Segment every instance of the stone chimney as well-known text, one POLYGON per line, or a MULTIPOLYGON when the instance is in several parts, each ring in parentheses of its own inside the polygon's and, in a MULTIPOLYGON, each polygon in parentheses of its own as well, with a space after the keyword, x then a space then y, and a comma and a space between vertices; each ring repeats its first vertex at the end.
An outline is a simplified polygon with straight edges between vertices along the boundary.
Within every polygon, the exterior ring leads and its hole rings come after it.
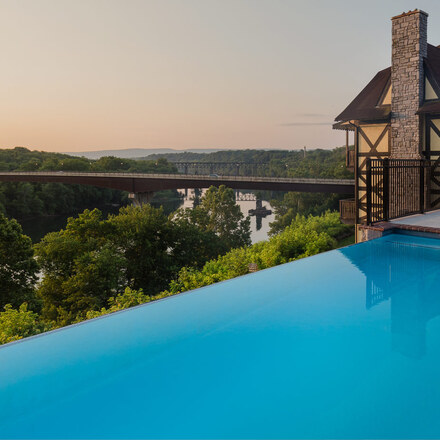
POLYGON ((421 158, 422 133, 420 117, 416 113, 423 99, 424 85, 424 77, 423 60, 427 55, 427 22, 428 14, 418 9, 392 17, 392 57, 391 80, 392 91, 391 110, 391 158, 421 158))

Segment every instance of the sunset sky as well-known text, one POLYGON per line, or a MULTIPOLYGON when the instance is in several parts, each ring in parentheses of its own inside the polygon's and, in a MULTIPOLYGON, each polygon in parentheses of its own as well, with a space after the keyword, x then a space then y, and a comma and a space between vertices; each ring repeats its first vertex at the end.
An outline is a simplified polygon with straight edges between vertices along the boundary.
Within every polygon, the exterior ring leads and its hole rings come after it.
POLYGON ((296 149, 304 146, 330 148, 344 144, 344 133, 331 130, 332 120, 366 84, 377 71, 390 65, 391 16, 417 7, 429 13, 428 39, 431 44, 440 44, 440 4, 437 0, 399 1, 229 0, 0 0, 0 51, 2 58, 0 73, 0 148, 20 146, 49 151, 81 151, 118 148, 273 148, 296 149))

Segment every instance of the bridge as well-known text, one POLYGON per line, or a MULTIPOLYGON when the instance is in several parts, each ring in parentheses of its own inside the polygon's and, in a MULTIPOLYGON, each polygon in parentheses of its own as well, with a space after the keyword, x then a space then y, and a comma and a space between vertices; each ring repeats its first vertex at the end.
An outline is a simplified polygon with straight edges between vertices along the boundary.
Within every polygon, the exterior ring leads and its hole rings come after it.
POLYGON ((0 181, 9 182, 59 183, 89 185, 129 192, 136 203, 145 203, 149 201, 155 191, 171 189, 200 188, 207 188, 224 184, 232 189, 285 191, 354 194, 354 180, 348 179, 321 179, 299 178, 254 177, 234 176, 165 174, 113 173, 59 172, 0 172, 0 181))

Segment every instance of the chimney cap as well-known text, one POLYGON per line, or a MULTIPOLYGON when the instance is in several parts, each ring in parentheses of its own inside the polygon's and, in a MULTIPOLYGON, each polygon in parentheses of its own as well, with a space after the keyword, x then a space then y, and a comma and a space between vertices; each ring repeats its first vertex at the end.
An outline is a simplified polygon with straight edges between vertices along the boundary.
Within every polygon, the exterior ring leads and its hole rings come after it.
POLYGON ((393 17, 390 19, 393 20, 398 19, 403 17, 415 14, 422 14, 428 17, 428 13, 427 13, 422 10, 418 9, 414 9, 413 11, 403 12, 403 13, 393 17))

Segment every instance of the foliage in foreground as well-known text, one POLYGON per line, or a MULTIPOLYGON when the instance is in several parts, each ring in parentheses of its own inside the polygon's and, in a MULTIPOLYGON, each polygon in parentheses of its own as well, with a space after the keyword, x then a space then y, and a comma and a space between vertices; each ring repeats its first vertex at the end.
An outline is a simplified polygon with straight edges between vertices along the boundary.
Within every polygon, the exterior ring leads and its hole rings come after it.
POLYGON ((228 251, 233 247, 249 244, 250 240, 249 220, 243 218, 231 189, 220 186, 219 188, 211 187, 202 198, 201 203, 194 211, 182 210, 167 217, 162 210, 146 205, 140 207, 128 206, 121 209, 119 213, 103 220, 100 210, 85 211, 76 218, 70 218, 64 230, 47 234, 35 247, 37 257, 43 276, 37 292, 42 302, 42 317, 61 326, 86 318, 87 312, 99 310, 107 306, 110 298, 114 298, 123 293, 126 287, 135 290, 142 290, 153 296, 168 288, 170 282, 183 266, 201 267, 208 261, 228 251))
POLYGON ((17 340, 30 336, 38 334, 49 329, 45 327, 40 317, 37 313, 28 310, 27 303, 23 303, 18 309, 13 309, 11 305, 7 304, 4 308, 4 311, 0 313, 0 344, 3 344, 17 340))
POLYGON ((32 243, 29 237, 23 235, 21 227, 16 220, 7 218, 2 214, 0 214, 0 310, 7 304, 12 304, 15 308, 24 302, 32 302, 35 307, 34 289, 37 278, 37 263, 33 257, 33 253, 32 243))
MULTIPOLYGON (((145 294, 142 289, 136 291, 127 287, 124 292, 119 294, 115 297, 110 297, 108 301, 108 308, 104 307, 99 310, 92 310, 88 311, 86 315, 86 319, 90 319, 94 318, 111 313, 123 310, 131 307, 143 304, 163 298, 170 295, 166 291, 154 296, 150 296, 145 294)), ((82 321, 83 319, 78 320, 82 321)))
POLYGON ((338 213, 328 212, 320 216, 312 216, 306 217, 297 215, 292 224, 279 234, 272 237, 267 241, 259 242, 249 247, 234 249, 226 254, 214 260, 207 262, 201 270, 186 267, 182 268, 176 280, 171 281, 169 292, 174 294, 233 278, 249 273, 249 263, 256 263, 259 269, 264 269, 320 253, 337 247, 337 240, 351 231, 351 227, 340 222, 338 213))
MULTIPOLYGON (((53 309, 59 314, 57 319, 52 319, 44 313, 40 315, 27 309, 26 303, 14 310, 9 304, 0 315, 0 343, 4 343, 42 332, 51 328, 56 328, 71 322, 79 322, 177 294, 186 291, 247 274, 249 270, 249 263, 257 263, 260 270, 292 261, 335 248, 339 239, 351 231, 350 227, 341 223, 337 213, 328 212, 320 216, 299 216, 281 233, 272 237, 267 241, 244 247, 233 249, 224 255, 210 260, 200 267, 182 267, 176 278, 169 283, 168 289, 156 294, 148 294, 141 288, 124 287, 121 280, 119 289, 108 289, 104 295, 100 289, 106 288, 101 284, 95 285, 96 279, 92 277, 80 288, 79 277, 83 283, 87 280, 100 258, 104 258, 102 267, 110 263, 106 256, 106 247, 102 257, 91 256, 88 249, 78 262, 70 261, 74 254, 70 254, 64 262, 66 266, 59 265, 48 259, 46 270, 52 270, 56 279, 64 269, 69 271, 81 264, 82 259, 86 258, 84 264, 72 280, 66 280, 67 286, 78 283, 76 292, 80 295, 71 297, 73 309, 64 308, 67 303, 62 302, 63 306, 53 309), (75 301, 82 305, 81 313, 77 313, 78 306, 75 301), (95 298, 92 302, 88 302, 91 298, 95 298), (90 286, 90 292, 85 288, 90 286)), ((77 250, 76 246, 87 246, 87 240, 92 240, 94 246, 100 242, 99 224, 87 225, 90 220, 87 216, 91 214, 97 223, 102 221, 91 212, 79 219, 73 220, 66 236, 78 234, 84 237, 85 243, 76 242, 75 246, 65 245, 77 250), (91 231, 95 231, 95 238, 91 238, 91 231)), ((106 274, 115 269, 113 265, 104 269, 106 274)), ((58 249, 60 255, 64 256, 67 248, 58 249)), ((128 226, 123 222, 124 227, 128 226)))
POLYGON ((275 212, 275 217, 274 221, 270 223, 270 230, 269 234, 273 235, 281 232, 294 221, 298 214, 306 216, 312 215, 318 216, 328 211, 337 211, 339 208, 339 200, 345 197, 339 194, 289 192, 283 195, 281 199, 272 199, 270 203, 275 212))

